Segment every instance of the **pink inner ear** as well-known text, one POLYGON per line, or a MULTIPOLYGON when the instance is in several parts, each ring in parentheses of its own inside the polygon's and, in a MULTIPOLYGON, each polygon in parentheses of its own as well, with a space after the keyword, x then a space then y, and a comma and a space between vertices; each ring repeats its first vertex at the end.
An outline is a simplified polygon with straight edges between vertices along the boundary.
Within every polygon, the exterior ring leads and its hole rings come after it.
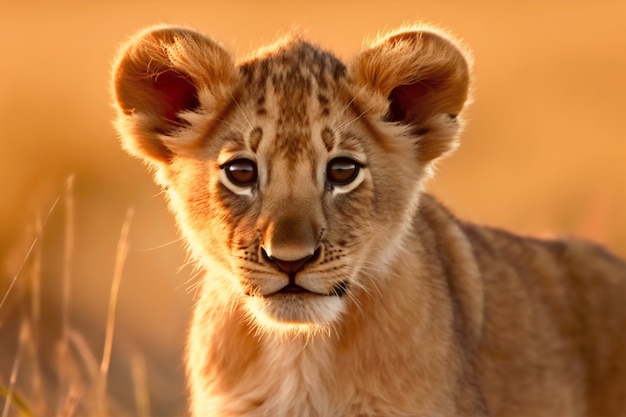
POLYGON ((168 120, 174 121, 178 121, 177 114, 182 111, 195 109, 200 106, 196 88, 190 80, 182 74, 172 71, 167 71, 154 78, 154 86, 161 96, 162 110, 162 116, 168 120))
POLYGON ((407 122, 407 116, 411 109, 415 109, 418 104, 420 99, 424 98, 428 93, 428 86, 424 83, 414 83, 416 84, 405 85, 401 85, 394 88, 389 95, 390 107, 389 121, 394 122, 407 122))

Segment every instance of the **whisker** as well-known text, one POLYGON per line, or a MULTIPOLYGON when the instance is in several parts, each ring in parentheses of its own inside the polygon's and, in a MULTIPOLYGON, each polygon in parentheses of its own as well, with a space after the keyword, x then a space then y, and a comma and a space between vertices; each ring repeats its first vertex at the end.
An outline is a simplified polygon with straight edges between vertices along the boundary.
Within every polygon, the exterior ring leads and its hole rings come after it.
MULTIPOLYGON (((341 130, 347 126, 348 126, 356 121, 360 120, 366 113, 369 109, 365 109, 359 114, 355 117, 340 125, 337 129, 337 130, 341 130)), ((341 111, 342 113, 347 111, 348 108, 352 107, 352 105, 356 99, 357 94, 355 94, 353 98, 350 101, 341 111)), ((361 88, 359 92, 360 94, 366 88, 362 87, 361 88)))
POLYGON ((234 125, 234 124, 227 121, 225 119, 217 118, 216 120, 231 128, 237 132, 243 135, 247 133, 238 126, 234 125))
POLYGON ((192 274, 190 278, 187 279, 184 283, 186 291, 191 294, 193 292, 195 296, 202 283, 202 279, 204 271, 202 270, 198 270, 192 274))
POLYGON ((248 118, 246 113, 241 106, 237 100, 231 92, 231 97, 233 101, 242 114, 244 119, 247 123, 250 129, 252 129, 254 128, 252 124, 248 118))
POLYGON ((146 252, 153 251, 164 248, 179 242, 184 241, 184 237, 180 237, 171 241, 156 246, 140 249, 136 249, 141 252, 146 252))

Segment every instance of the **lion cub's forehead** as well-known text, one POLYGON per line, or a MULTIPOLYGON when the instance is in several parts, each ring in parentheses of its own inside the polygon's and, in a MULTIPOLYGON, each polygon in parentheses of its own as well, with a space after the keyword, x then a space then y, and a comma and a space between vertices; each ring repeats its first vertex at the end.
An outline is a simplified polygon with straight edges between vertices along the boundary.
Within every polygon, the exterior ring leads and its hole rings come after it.
MULTIPOLYGON (((256 94, 267 92, 268 87, 282 100, 293 101, 317 94, 332 93, 346 77, 346 66, 334 56, 307 42, 299 39, 295 39, 280 46, 275 49, 247 62, 243 63, 240 67, 244 85, 259 88, 256 94)), ((262 102, 258 110, 263 110, 262 102)))
POLYGON ((313 142, 320 138, 329 152, 336 144, 336 133, 333 128, 341 125, 341 118, 353 117, 349 108, 350 98, 346 88, 347 73, 346 66, 334 56, 305 41, 295 39, 240 66, 241 86, 238 101, 242 112, 251 130, 249 135, 250 147, 254 152, 261 139, 272 136, 274 140, 275 151, 288 153, 292 158, 298 154, 309 152, 313 142))

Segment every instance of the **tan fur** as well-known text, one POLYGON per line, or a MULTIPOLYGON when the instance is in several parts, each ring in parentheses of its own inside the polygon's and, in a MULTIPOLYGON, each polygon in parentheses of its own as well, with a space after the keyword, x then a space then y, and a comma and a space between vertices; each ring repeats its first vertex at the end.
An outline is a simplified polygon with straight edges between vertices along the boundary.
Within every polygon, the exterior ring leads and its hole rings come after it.
POLYGON ((433 162, 456 146, 462 111, 468 97, 470 64, 456 41, 432 29, 404 28, 367 45, 348 67, 329 54, 295 36, 238 64, 221 45, 197 32, 183 28, 157 27, 141 32, 124 46, 114 69, 114 93, 118 109, 117 125, 126 150, 150 164, 164 190, 191 252, 206 275, 200 282, 189 339, 187 360, 192 414, 197 417, 216 416, 328 417, 351 416, 626 416, 626 264, 600 247, 578 240, 542 241, 459 221, 421 189, 433 162))

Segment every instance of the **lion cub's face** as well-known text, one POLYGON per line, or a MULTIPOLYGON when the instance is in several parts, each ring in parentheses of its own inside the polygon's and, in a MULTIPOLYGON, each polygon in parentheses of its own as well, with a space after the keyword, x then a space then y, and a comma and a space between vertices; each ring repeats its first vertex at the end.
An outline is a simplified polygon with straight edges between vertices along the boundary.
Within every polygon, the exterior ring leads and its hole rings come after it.
POLYGON ((349 69, 331 55, 307 43, 295 39, 236 67, 226 52, 212 40, 187 29, 161 28, 148 31, 129 43, 116 68, 115 85, 120 114, 118 125, 130 153, 143 157, 156 168, 159 182, 166 187, 172 208, 196 258, 210 271, 205 285, 236 304, 243 304, 257 324, 274 328, 329 325, 380 284, 371 280, 368 270, 381 269, 390 257, 397 256, 415 210, 421 177, 430 162, 453 146, 458 126, 457 117, 467 96, 467 64, 458 50, 444 38, 429 32, 412 31, 395 34, 363 52, 349 69))
POLYGON ((307 44, 294 42, 275 55, 245 64, 241 69, 241 86, 229 107, 221 114, 202 155, 178 160, 174 166, 183 173, 172 177, 171 192, 178 196, 174 205, 177 212, 184 212, 183 230, 191 231, 193 246, 200 258, 220 261, 233 281, 234 296, 241 298, 252 314, 266 323, 310 323, 325 324, 337 319, 355 290, 364 285, 360 276, 379 261, 385 246, 398 237, 419 177, 419 165, 409 143, 391 152, 377 144, 375 134, 362 119, 362 111, 353 104, 344 65, 307 44))

